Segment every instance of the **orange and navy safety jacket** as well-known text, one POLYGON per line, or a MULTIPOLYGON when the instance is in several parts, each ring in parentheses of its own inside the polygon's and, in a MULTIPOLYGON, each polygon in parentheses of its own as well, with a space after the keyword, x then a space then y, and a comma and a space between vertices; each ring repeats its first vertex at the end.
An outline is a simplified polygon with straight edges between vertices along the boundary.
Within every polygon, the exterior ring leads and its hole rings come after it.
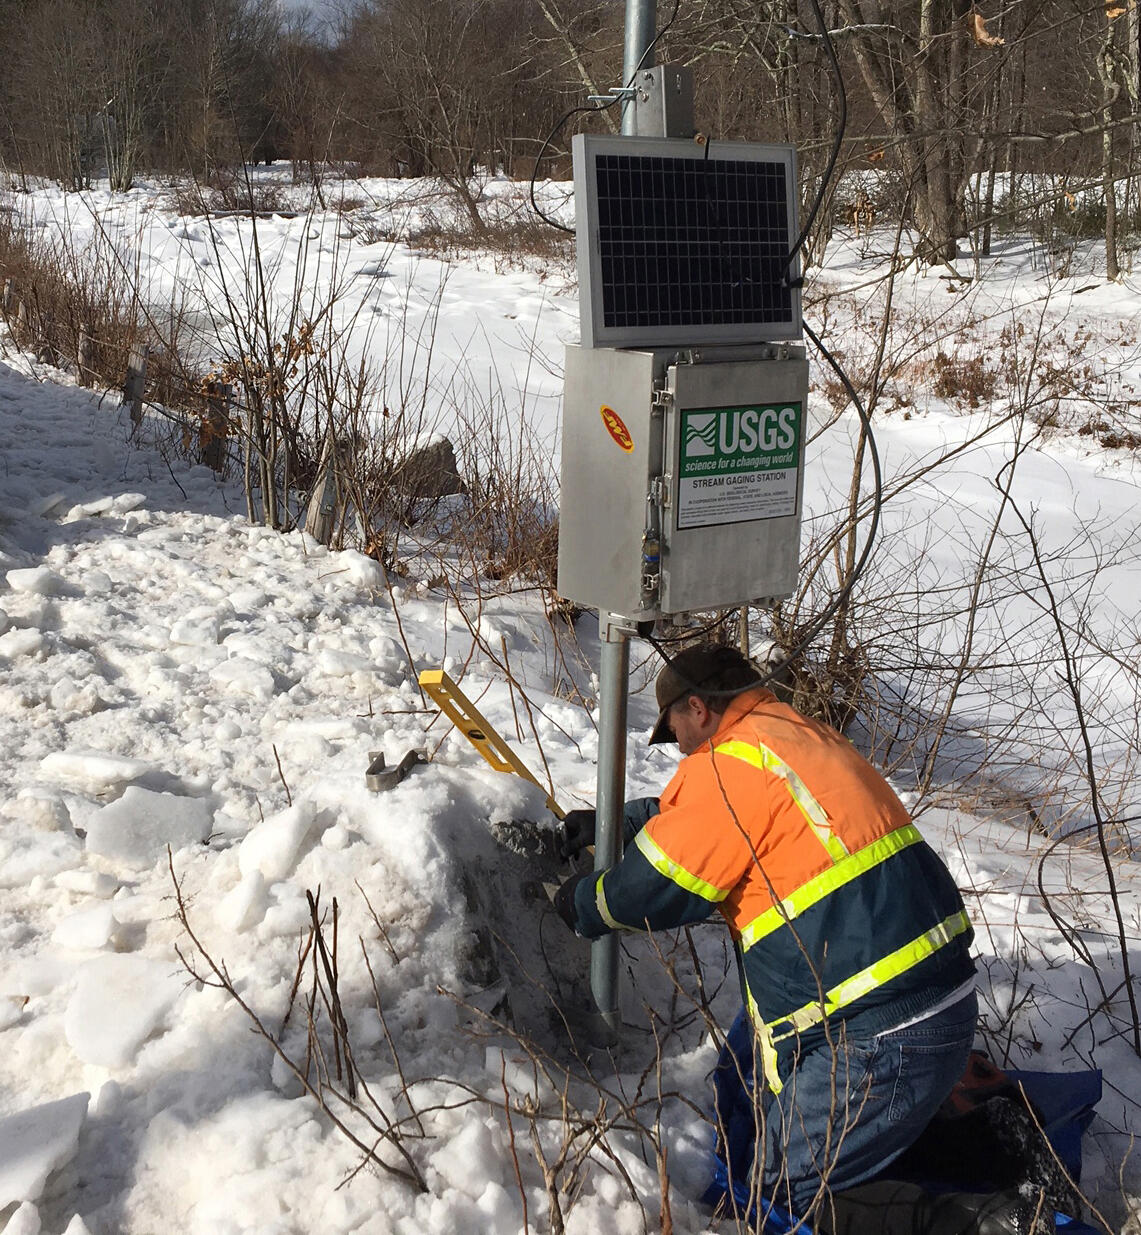
POLYGON ((923 1014, 968 980, 975 970, 968 951, 973 935, 960 895, 945 865, 925 842, 889 785, 842 735, 804 716, 759 687, 733 699, 711 741, 684 759, 660 799, 660 811, 640 830, 618 864, 578 885, 575 892, 577 929, 591 939, 614 930, 662 929, 699 921, 718 909, 730 927, 739 959, 745 1000, 756 1029, 766 1078, 778 1090, 784 1061, 824 1041, 827 1030, 844 1021, 849 1035, 872 1036, 923 1014))

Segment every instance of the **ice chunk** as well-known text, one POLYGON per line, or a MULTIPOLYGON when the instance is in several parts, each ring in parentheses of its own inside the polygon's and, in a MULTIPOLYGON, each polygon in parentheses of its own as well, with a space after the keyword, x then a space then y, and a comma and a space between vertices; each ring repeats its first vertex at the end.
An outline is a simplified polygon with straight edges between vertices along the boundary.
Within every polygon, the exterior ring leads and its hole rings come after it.
POLYGON ((0 1031, 8 1028, 18 1022, 22 1015, 27 1002, 27 996, 0 996, 0 1031))
POLYGON ((72 508, 70 514, 77 517, 96 516, 110 512, 113 508, 115 500, 114 495, 108 495, 82 504, 78 504, 72 508))
POLYGON ((0 888, 24 887, 37 877, 46 878, 82 863, 83 853, 80 841, 70 832, 25 832, 17 828, 7 828, 0 832, 0 888))
POLYGON ((116 941, 120 924, 116 919, 109 904, 99 904, 70 915, 59 922, 52 935, 53 941, 67 948, 97 950, 113 946, 116 941))
POLYGON ((329 676, 347 676, 359 672, 369 672, 372 668, 372 661, 367 657, 351 652, 328 649, 319 652, 315 658, 316 669, 329 676))
POLYGON ((166 964, 134 955, 109 954, 90 961, 83 968, 64 1015, 65 1036, 73 1051, 84 1062, 110 1068, 124 1067, 131 1064, 141 1046, 161 1025, 166 1014, 181 992, 186 975, 166 964))
POLYGON ((71 869, 56 875, 54 882, 57 887, 79 894, 104 899, 112 897, 119 888, 119 881, 110 875, 92 870, 71 869))
POLYGON ((115 513, 124 514, 144 506, 147 500, 146 495, 138 492, 128 492, 115 496, 110 507, 115 513))
POLYGON ((27 629, 13 629, 0 636, 0 657, 12 660, 22 657, 34 655, 44 646, 45 640, 42 632, 34 628, 27 629))
POLYGON ((86 842, 88 852, 107 857, 137 869, 147 869, 163 854, 168 844, 173 850, 204 841, 210 834, 213 812, 204 800, 148 790, 130 785, 120 798, 101 809, 88 826, 86 842))
POLYGON ((122 1112, 125 1100, 122 1087, 116 1080, 108 1079, 99 1088, 90 1107, 91 1115, 101 1120, 106 1121, 117 1119, 122 1112))
POLYGON ((220 621, 217 612, 209 609, 198 608, 190 611, 176 621, 172 627, 170 637, 172 643, 193 646, 209 646, 218 644, 220 635, 220 621))
POLYGON ((263 589, 255 586, 241 586, 233 590, 229 596, 230 602, 236 612, 241 613, 261 609, 268 603, 268 595, 263 589))
POLYGON ((503 1152, 502 1137, 492 1121, 488 1119, 473 1118, 465 1121, 463 1128, 450 1138, 445 1149, 437 1150, 430 1158, 432 1165, 450 1186, 460 1189, 473 1198, 478 1198, 483 1192, 489 1179, 494 1177, 503 1152))
POLYGON ((30 505, 29 512, 36 517, 48 517, 66 502, 66 495, 61 492, 54 492, 47 495, 37 500, 30 505))
POLYGON ((25 787, 19 791, 15 800, 7 804, 4 812, 11 817, 38 831, 58 831, 71 830, 71 818, 66 803, 58 792, 36 787, 25 787))
POLYGON ((372 639, 369 644, 369 650, 372 661, 373 672, 388 685, 398 685, 405 680, 410 668, 407 654, 401 645, 391 637, 380 635, 372 639))
POLYGON ((53 684, 49 693, 49 700, 55 710, 63 712, 70 711, 85 715, 90 715, 99 709, 101 703, 97 689, 91 682, 77 683, 70 677, 65 675, 53 684))
POLYGON ((299 802, 290 808, 259 823, 247 834, 239 849, 239 867, 244 877, 258 871, 269 884, 283 879, 292 872, 303 844, 308 837, 315 821, 315 807, 309 802, 299 802))
POLYGON ((335 556, 333 569, 340 572, 352 583, 364 589, 378 590, 385 587, 385 573, 379 562, 354 550, 345 550, 335 556))
POLYGON ((38 1199, 50 1174, 71 1159, 75 1152, 80 1131, 86 1118, 89 1094, 79 1093, 63 1099, 38 1106, 0 1120, 0 1211, 11 1204, 38 1199))
POLYGON ((275 684, 272 672, 265 667, 243 657, 234 657, 213 667, 211 671, 211 678, 217 685, 226 689, 231 693, 249 695, 256 699, 268 700, 274 694, 275 684))
POLYGON ((265 880, 260 871, 254 870, 242 877, 242 880, 218 902, 217 915, 219 922, 230 931, 241 933, 258 924, 264 916, 268 903, 265 880))
POLYGON ((80 785, 95 793, 115 789, 138 779, 153 770, 151 765, 141 760, 90 750, 75 750, 51 753, 41 761, 41 767, 45 773, 80 785))
POLYGON ((35 567, 9 570, 6 575, 7 582, 13 590, 33 593, 44 596, 58 596, 70 590, 62 577, 44 565, 35 567))

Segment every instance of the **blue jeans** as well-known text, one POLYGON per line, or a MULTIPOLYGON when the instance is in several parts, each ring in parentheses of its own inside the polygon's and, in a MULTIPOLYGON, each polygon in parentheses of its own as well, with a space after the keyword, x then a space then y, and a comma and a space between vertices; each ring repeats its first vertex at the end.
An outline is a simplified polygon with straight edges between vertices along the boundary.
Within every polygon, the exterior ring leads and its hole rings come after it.
POLYGON ((766 1089, 757 1104, 755 1120, 756 1136, 747 1159, 739 1139, 735 1146, 732 1126, 728 1130, 729 1161, 739 1180, 746 1168, 767 1199, 803 1217, 824 1188, 835 1193, 876 1177, 917 1139, 964 1071, 973 1042, 977 1016, 977 999, 973 992, 949 1008, 906 1029, 866 1038, 849 1038, 838 1024, 832 1034, 834 1041, 803 1053, 792 1063, 779 1096, 766 1089))

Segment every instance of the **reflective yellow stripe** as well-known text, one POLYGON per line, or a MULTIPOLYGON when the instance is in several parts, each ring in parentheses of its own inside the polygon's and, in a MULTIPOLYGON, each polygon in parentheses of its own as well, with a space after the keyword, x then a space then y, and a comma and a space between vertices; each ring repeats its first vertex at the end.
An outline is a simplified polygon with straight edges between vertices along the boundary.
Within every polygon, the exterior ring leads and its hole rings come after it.
POLYGON ((827 896, 892 856, 922 839, 918 829, 911 823, 880 838, 854 853, 806 883, 747 924, 741 932, 740 940, 742 949, 747 950, 763 938, 822 900, 827 896))
POLYGON ((956 937, 971 928, 966 913, 961 910, 894 952, 835 986, 825 994, 823 1002, 814 1000, 791 1015, 769 1023, 770 1031, 779 1025, 791 1024, 791 1030, 774 1036, 774 1041, 781 1040, 817 1024, 827 1016, 851 1004, 925 960, 956 937))
POLYGON ((642 828, 635 837, 635 845, 654 869, 683 889, 713 903, 723 901, 728 895, 730 889, 720 889, 688 871, 668 856, 648 834, 648 828, 642 828))
POLYGON ((770 1090, 775 1094, 780 1093, 783 1085, 778 1073, 777 1062, 777 1054, 771 1029, 764 1023, 751 991, 747 991, 748 1008, 761 1058, 762 1074, 770 1090))
POLYGON ((605 872, 599 874, 596 882, 595 895, 596 907, 601 918, 611 929, 630 929, 613 917, 609 910, 605 894, 603 880, 605 872))
POLYGON ((809 826, 834 862, 839 862, 848 856, 848 851, 842 840, 833 833, 827 814, 795 771, 778 755, 762 743, 754 744, 738 740, 733 740, 714 747, 714 753, 739 759, 755 767, 769 772, 784 781, 793 800, 800 810, 809 826))

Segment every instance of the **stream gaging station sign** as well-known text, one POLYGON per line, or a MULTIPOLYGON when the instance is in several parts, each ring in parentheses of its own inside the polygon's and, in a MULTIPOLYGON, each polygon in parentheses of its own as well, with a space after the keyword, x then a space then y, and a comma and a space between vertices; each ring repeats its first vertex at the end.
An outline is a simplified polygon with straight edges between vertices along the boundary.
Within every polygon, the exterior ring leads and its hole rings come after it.
POLYGON ((677 527, 683 529, 737 523, 797 514, 799 449, 803 406, 798 402, 725 408, 683 409, 679 442, 677 527))

